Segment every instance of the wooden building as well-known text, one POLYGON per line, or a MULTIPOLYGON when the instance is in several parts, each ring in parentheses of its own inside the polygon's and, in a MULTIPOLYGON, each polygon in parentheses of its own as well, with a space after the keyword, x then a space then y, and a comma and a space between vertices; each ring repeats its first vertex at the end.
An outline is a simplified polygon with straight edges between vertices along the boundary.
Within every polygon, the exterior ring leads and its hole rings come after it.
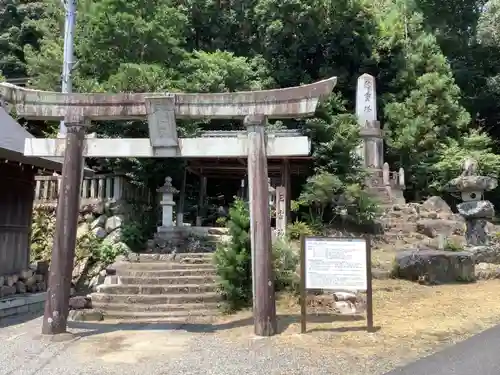
POLYGON ((0 237, 0 276, 18 273, 28 266, 30 254, 30 234, 35 186, 35 174, 45 170, 49 173, 61 170, 62 163, 56 159, 49 158, 29 157, 24 156, 24 146, 26 137, 33 138, 33 136, 17 123, 5 110, 0 107, 0 237))

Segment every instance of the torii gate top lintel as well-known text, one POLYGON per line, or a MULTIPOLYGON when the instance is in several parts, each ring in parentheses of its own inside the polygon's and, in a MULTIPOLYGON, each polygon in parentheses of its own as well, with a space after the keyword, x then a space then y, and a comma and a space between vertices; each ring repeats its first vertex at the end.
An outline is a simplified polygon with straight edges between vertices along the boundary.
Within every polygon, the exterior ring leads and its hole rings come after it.
POLYGON ((312 84, 280 89, 267 90, 218 93, 75 93, 64 93, 36 90, 20 87, 4 82, 0 84, 0 100, 15 105, 16 110, 19 115, 29 119, 58 120, 86 119, 95 120, 143 119, 152 113, 148 109, 148 103, 167 104, 172 108, 176 118, 229 118, 241 119, 249 115, 262 115, 268 118, 288 118, 305 117, 313 115, 318 104, 330 95, 336 83, 336 77, 332 77, 312 84))

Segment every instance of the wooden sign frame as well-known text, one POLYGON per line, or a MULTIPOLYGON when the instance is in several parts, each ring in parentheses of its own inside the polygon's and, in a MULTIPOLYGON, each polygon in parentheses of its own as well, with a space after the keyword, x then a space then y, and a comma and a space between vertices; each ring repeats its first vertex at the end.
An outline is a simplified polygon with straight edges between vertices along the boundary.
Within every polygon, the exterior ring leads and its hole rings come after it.
POLYGON ((374 332, 373 311, 373 289, 372 285, 371 256, 371 236, 361 237, 333 237, 311 236, 301 236, 300 267, 300 293, 301 315, 301 333, 306 333, 307 327, 307 299, 306 276, 306 239, 316 240, 337 241, 364 240, 366 246, 366 314, 367 332, 374 332))

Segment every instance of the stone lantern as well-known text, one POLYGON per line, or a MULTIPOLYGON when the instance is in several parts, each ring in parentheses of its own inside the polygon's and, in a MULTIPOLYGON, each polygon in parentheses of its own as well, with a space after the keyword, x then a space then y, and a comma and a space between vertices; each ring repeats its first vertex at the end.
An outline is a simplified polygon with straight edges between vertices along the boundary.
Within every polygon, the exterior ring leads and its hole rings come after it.
POLYGON ((497 188, 497 179, 490 177, 478 175, 478 165, 476 161, 469 158, 464 162, 464 166, 462 174, 448 183, 447 187, 450 192, 459 193, 463 202, 457 205, 458 212, 466 220, 466 241, 468 246, 482 246, 487 245, 488 241, 486 226, 488 222, 494 215, 494 206, 490 201, 482 199, 484 192, 497 188))
POLYGON ((160 204, 162 207, 162 226, 157 231, 163 232, 171 230, 173 227, 173 210, 175 203, 172 196, 178 192, 173 186, 171 177, 166 177, 165 182, 163 186, 157 189, 157 192, 162 193, 162 198, 160 204))

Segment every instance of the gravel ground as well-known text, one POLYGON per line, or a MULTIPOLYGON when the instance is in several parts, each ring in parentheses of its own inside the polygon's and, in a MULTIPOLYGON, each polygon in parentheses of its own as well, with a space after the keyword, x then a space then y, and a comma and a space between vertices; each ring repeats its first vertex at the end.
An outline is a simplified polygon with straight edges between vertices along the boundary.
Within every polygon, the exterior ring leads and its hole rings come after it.
POLYGON ((77 375, 98 374, 108 375, 161 374, 218 375, 233 374, 258 375, 266 374, 273 375, 325 374, 373 375, 382 374, 394 368, 397 363, 389 363, 387 359, 375 358, 370 359, 349 357, 344 353, 333 353, 326 355, 319 355, 312 350, 288 345, 277 345, 273 338, 234 338, 211 331, 208 325, 189 325, 158 323, 115 324, 71 323, 70 336, 53 339, 40 336, 41 318, 33 318, 22 322, 11 320, 0 321, 0 375, 62 375, 66 374, 77 375))

